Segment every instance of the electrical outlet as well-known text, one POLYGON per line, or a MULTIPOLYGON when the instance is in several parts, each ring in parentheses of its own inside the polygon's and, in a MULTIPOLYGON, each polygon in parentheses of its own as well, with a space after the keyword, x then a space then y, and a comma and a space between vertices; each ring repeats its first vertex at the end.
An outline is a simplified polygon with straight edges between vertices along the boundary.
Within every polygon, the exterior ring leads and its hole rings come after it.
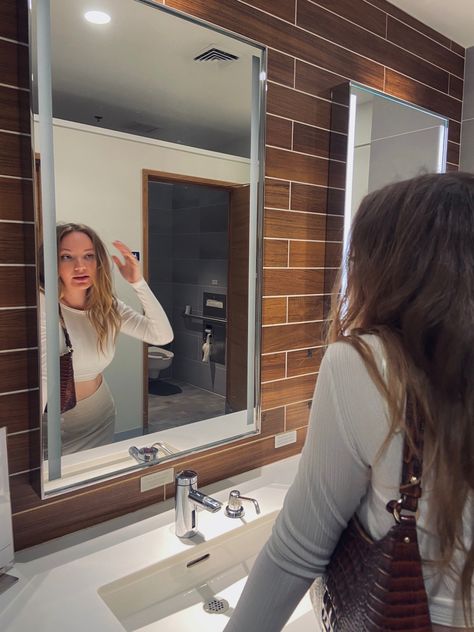
POLYGON ((153 489, 174 482, 174 468, 169 468, 169 469, 161 471, 141 477, 140 480, 140 491, 143 492, 148 491, 153 489))
POLYGON ((282 447, 289 444, 297 442, 297 433, 295 429, 294 431, 290 431, 283 433, 281 433, 275 436, 275 448, 282 447))

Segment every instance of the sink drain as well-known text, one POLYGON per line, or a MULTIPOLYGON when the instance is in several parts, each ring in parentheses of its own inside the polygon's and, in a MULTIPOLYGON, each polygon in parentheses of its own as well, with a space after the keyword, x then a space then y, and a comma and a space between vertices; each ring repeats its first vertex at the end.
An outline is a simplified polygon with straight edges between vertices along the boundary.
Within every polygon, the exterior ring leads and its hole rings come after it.
POLYGON ((217 597, 213 597, 205 602, 203 605, 204 610, 208 613, 213 614, 222 614, 226 612, 229 608, 229 604, 226 600, 217 597))

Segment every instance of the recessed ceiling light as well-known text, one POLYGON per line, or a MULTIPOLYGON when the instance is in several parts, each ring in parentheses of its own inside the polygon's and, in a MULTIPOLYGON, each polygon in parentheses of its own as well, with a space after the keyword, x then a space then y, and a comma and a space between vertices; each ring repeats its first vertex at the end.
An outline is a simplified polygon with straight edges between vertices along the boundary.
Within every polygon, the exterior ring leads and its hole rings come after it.
POLYGON ((107 13, 100 11, 89 11, 84 14, 85 19, 90 22, 94 24, 106 24, 111 21, 111 17, 107 13))

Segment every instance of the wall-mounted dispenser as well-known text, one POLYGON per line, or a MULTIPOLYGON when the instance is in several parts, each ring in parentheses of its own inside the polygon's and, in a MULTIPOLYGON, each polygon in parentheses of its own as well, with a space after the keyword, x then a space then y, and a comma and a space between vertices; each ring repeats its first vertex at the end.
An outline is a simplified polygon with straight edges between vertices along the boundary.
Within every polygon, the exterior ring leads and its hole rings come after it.
POLYGON ((226 307, 226 302, 227 298, 225 294, 203 292, 203 361, 215 362, 225 366, 226 358, 226 334, 227 330, 226 307), (208 360, 204 360, 204 354, 206 350, 208 353, 208 360))

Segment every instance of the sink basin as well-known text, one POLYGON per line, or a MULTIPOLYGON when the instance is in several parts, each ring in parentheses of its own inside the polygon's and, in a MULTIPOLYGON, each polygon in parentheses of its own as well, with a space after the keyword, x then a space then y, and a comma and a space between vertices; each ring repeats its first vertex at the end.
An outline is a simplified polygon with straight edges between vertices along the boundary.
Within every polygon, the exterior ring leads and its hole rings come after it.
MULTIPOLYGON (((277 512, 273 512, 227 533, 192 547, 190 551, 185 551, 99 588, 98 593, 120 622, 127 632, 163 632, 163 630, 175 632, 195 632, 197 628, 210 632, 223 630, 237 602, 256 556, 270 535, 277 512)), ((316 620, 309 598, 305 596, 284 629, 293 632, 298 632, 310 629, 318 630, 316 620)))

